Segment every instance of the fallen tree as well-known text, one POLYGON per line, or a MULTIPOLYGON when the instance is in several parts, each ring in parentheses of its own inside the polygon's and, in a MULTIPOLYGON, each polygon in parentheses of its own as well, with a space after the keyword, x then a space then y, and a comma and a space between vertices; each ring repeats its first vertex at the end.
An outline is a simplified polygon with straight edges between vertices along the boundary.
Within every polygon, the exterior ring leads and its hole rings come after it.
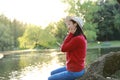
POLYGON ((117 75, 117 74, 120 74, 120 58, 120 52, 113 52, 106 54, 102 56, 95 61, 91 64, 89 66, 86 70, 86 73, 80 78, 75 80, 120 80, 120 75, 119 76, 118 78, 117 75), (115 73, 116 75, 114 75, 115 73))

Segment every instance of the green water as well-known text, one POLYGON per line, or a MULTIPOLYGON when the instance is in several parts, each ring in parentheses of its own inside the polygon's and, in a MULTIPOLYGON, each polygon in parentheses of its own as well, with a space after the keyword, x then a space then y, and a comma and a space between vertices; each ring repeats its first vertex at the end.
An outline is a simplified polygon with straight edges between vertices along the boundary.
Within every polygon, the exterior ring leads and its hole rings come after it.
MULTIPOLYGON (((47 80, 47 79, 50 74, 51 70, 52 70, 59 67, 64 65, 65 63, 65 57, 64 53, 53 51, 51 52, 38 52, 34 53, 36 52, 24 53, 14 54, 8 55, 1 59, 0 60, 0 80, 47 80)), ((103 54, 100 53, 103 51, 100 49, 89 49, 87 52, 86 65, 88 65, 103 54)), ((109 49, 109 51, 111 50, 113 49, 109 49)))
POLYGON ((49 75, 50 71, 56 68, 64 65, 65 58, 63 54, 62 56, 62 53, 58 52, 44 53, 35 53, 31 52, 33 53, 27 53, 17 54, 5 56, 4 58, 0 60, 0 80, 47 80, 47 78, 49 75))

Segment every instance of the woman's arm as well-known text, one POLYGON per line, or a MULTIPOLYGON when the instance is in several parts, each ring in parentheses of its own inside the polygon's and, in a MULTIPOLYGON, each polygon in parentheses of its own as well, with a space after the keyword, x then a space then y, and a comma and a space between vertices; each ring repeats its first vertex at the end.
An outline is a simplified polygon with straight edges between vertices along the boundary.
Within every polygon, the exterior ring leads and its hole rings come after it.
POLYGON ((77 37, 72 38, 69 42, 67 42, 62 44, 61 49, 62 52, 68 52, 74 50, 78 47, 79 44, 80 46, 80 39, 77 37))

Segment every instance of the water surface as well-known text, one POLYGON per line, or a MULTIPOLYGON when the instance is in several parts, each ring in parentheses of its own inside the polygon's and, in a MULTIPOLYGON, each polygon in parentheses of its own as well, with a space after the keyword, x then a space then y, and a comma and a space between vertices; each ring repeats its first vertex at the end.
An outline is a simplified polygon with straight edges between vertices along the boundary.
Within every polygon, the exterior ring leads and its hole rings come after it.
POLYGON ((32 53, 27 53, 15 54, 6 56, 2 59, 0 61, 0 80, 47 80, 48 76, 50 75, 50 71, 54 69, 64 65, 65 57, 63 54, 63 53, 58 52, 40 53, 36 53, 30 52, 32 53))
MULTIPOLYGON (((54 69, 59 67, 64 66, 65 62, 65 57, 64 53, 59 52, 55 51, 50 51, 52 52, 34 52, 24 53, 22 52, 18 54, 12 54, 8 55, 1 59, 0 60, 0 80, 47 80, 48 76, 50 76, 50 72, 54 69)), ((108 53, 112 51, 118 51, 120 50, 119 46, 118 48, 104 48, 92 49, 88 49, 87 52, 86 65, 88 65, 96 59, 104 54, 108 53)))

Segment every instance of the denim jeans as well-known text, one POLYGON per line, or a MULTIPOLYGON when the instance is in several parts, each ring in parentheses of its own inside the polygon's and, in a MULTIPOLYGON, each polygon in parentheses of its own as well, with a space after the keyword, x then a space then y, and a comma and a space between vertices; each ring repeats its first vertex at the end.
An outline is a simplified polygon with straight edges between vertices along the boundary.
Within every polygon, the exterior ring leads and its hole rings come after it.
POLYGON ((71 72, 66 70, 66 67, 60 67, 62 68, 57 68, 59 69, 54 70, 51 72, 51 76, 47 78, 49 79, 47 80, 75 80, 77 78, 82 76, 82 74, 83 76, 85 72, 84 68, 82 71, 78 72, 71 72))

